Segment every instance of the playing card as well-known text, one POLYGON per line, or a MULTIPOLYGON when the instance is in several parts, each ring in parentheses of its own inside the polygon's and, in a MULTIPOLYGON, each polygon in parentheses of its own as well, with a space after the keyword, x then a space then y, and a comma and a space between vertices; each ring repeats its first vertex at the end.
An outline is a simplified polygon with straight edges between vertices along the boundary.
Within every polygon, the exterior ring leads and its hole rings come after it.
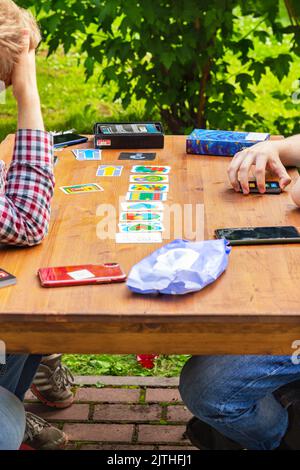
POLYGON ((167 193, 157 192, 146 192, 139 191, 135 192, 128 192, 126 196, 126 200, 129 201, 166 201, 167 199, 167 193))
POLYGON ((141 165, 137 165, 132 167, 132 173, 145 174, 169 174, 171 169, 171 167, 169 166, 159 166, 141 165))
POLYGON ((135 175, 130 175, 130 183, 168 183, 169 181, 169 176, 167 175, 154 174, 152 175, 145 175, 133 174, 135 175))
POLYGON ((162 222, 163 218, 163 213, 161 212, 152 212, 148 211, 150 212, 122 212, 120 215, 120 221, 123 222, 129 223, 141 221, 142 222, 149 221, 162 222))
POLYGON ((96 176, 105 176, 107 177, 112 176, 116 177, 117 176, 121 176, 123 168, 123 166, 107 165, 100 165, 97 170, 96 176))
POLYGON ((162 224, 159 222, 139 222, 135 223, 120 223, 119 225, 119 229, 121 233, 123 232, 127 233, 136 232, 161 232, 164 230, 162 224))
POLYGON ((132 243, 136 244, 141 243, 162 243, 162 236, 161 232, 147 232, 125 233, 121 232, 123 233, 116 233, 116 243, 132 243))
POLYGON ((136 152, 138 153, 133 153, 121 152, 118 158, 120 160, 141 160, 139 161, 146 160, 154 160, 156 156, 156 153, 144 153, 136 152))
POLYGON ((102 187, 95 183, 88 183, 86 184, 82 184, 76 185, 59 187, 65 194, 72 194, 85 193, 92 192, 105 191, 102 187))
POLYGON ((125 202, 121 203, 122 210, 125 212, 136 212, 140 211, 142 212, 147 211, 151 211, 155 212, 159 211, 163 211, 164 207, 162 203, 163 202, 134 202, 132 203, 128 202, 125 202))
POLYGON ((129 189, 130 192, 140 191, 147 192, 151 191, 162 192, 168 192, 169 190, 169 185, 167 184, 159 184, 161 183, 153 184, 149 184, 145 183, 147 184, 130 184, 129 189))
POLYGON ((101 150, 95 149, 74 149, 76 150, 72 150, 73 154, 75 155, 76 159, 81 161, 85 160, 89 160, 93 161, 97 160, 101 160, 102 156, 101 150))

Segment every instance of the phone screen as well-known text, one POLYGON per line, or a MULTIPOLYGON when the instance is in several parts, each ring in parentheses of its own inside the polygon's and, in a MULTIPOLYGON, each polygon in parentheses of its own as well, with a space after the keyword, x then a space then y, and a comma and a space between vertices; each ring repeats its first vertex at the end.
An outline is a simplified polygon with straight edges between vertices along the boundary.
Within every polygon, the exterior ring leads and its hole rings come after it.
POLYGON ((279 227, 258 227, 236 228, 229 228, 216 230, 216 238, 224 238, 228 240, 233 242, 238 241, 255 241, 259 242, 261 240, 280 240, 299 239, 300 243, 300 235, 298 231, 295 227, 291 226, 283 226, 279 227))
POLYGON ((82 139, 84 139, 84 137, 77 134, 61 134, 63 135, 58 135, 54 136, 54 145, 66 144, 70 142, 76 141, 82 139))

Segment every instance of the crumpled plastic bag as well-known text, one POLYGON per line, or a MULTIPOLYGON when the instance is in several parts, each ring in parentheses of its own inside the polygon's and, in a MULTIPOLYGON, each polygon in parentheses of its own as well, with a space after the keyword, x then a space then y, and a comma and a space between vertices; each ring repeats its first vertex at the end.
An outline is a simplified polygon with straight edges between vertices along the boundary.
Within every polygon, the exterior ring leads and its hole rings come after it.
POLYGON ((164 246, 142 260, 133 267, 128 276, 127 285, 130 290, 137 293, 146 294, 167 294, 180 295, 198 291, 214 281, 226 270, 228 263, 228 257, 231 249, 228 245, 227 241, 223 239, 198 242, 194 242, 178 239, 164 246))

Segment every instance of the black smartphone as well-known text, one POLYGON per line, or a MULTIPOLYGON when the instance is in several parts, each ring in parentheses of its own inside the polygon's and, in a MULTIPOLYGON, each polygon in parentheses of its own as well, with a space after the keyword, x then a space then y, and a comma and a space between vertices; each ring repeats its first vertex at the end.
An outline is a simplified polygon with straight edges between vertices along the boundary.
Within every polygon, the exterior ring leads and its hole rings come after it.
POLYGON ((279 226, 271 227, 255 227, 233 228, 215 229, 215 237, 219 239, 226 239, 232 245, 246 245, 267 244, 300 243, 300 233, 294 226, 279 226))
MULTIPOLYGON (((265 194, 279 194, 283 191, 281 189, 278 181, 266 181, 265 186, 266 190, 265 194)), ((249 181, 249 189, 250 193, 259 193, 259 190, 256 181, 249 181)), ((241 185, 240 186, 240 192, 243 192, 241 185)))
POLYGON ((54 136, 54 148, 64 147, 66 146, 70 146, 87 142, 88 138, 77 134, 69 133, 65 133, 67 134, 63 134, 54 136))

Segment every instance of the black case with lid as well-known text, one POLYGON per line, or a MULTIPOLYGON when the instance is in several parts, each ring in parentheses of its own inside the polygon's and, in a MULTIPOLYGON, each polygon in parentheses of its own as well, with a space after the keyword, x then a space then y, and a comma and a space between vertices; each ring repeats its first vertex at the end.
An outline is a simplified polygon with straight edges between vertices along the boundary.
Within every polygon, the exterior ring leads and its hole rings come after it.
POLYGON ((155 149, 164 148, 164 132, 162 124, 161 122, 150 122, 110 122, 96 123, 94 126, 94 143, 95 149, 155 149), (129 125, 144 125, 152 124, 158 129, 157 133, 128 132, 124 133, 120 133, 114 132, 110 134, 101 132, 101 127, 129 125))

